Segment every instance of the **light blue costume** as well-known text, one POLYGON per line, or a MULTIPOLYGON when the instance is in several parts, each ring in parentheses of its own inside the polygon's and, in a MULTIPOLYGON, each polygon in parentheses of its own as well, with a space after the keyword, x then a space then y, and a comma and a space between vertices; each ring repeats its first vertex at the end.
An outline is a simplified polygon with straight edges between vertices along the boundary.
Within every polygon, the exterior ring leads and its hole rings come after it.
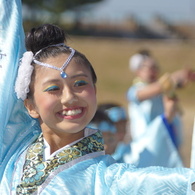
MULTIPOLYGON (((111 156, 118 162, 130 163, 136 165, 136 167, 158 166, 171 167, 181 167, 183 166, 177 150, 175 148, 165 128, 164 124, 162 125, 162 117, 158 117, 152 122, 148 126, 149 131, 147 131, 138 139, 133 140, 127 144, 123 142, 118 143, 117 147, 115 151, 111 156)), ((127 120, 127 117, 125 111, 122 107, 113 107, 105 111, 113 122, 117 122, 127 120)))
POLYGON ((130 127, 132 138, 132 142, 130 143, 131 149, 131 155, 126 154, 123 158, 125 162, 132 163, 139 167, 143 167, 156 165, 168 167, 178 167, 183 166, 180 156, 177 149, 181 142, 181 120, 177 117, 174 118, 173 124, 170 125, 162 113, 164 112, 163 104, 162 95, 159 95, 147 100, 141 102, 137 99, 136 94, 138 90, 146 85, 146 84, 140 81, 129 88, 127 94, 127 98, 129 102, 129 106, 128 110, 130 118, 130 127), (177 129, 177 136, 172 134, 173 128, 177 129))
POLYGON ((129 164, 116 163, 111 156, 103 154, 101 134, 98 131, 90 130, 90 134, 78 142, 75 147, 70 147, 58 153, 54 157, 64 154, 63 158, 59 158, 52 159, 52 162, 57 162, 57 164, 52 164, 49 159, 46 166, 41 159, 41 155, 43 147, 42 140, 38 123, 29 117, 26 113, 21 101, 16 100, 13 87, 17 69, 17 65, 23 49, 23 34, 21 20, 21 4, 19 0, 0 0, 0 32, 1 42, 0 46, 1 54, 5 54, 5 58, 1 58, 0 62, 1 68, 0 96, 1 100, 0 103, 1 145, 0 149, 1 175, 0 194, 5 195, 12 194, 16 194, 16 188, 19 195, 22 190, 26 192, 32 190, 36 194, 48 195, 81 194, 133 194, 168 194, 187 195, 192 194, 191 185, 195 180, 194 170, 182 168, 174 169, 170 169, 159 167, 151 167, 143 169, 138 169, 129 164), (28 189, 28 184, 35 182, 38 187, 31 185, 32 189, 28 189), (33 151, 38 151, 39 157, 31 155, 33 151), (47 172, 42 172, 46 169, 50 171, 48 176, 47 172), (25 174, 21 173, 23 168, 26 170, 25 174), (74 158, 69 157, 70 151, 74 158), (80 147, 85 144, 89 147, 80 147), (44 179, 40 182, 40 178, 44 179))
POLYGON ((183 165, 180 157, 177 150, 176 149, 164 128, 161 118, 159 117, 151 124, 150 131, 147 131, 143 136, 136 140, 131 141, 130 143, 125 145, 125 144, 121 145, 118 149, 113 155, 113 156, 118 162, 122 162, 134 164, 137 167, 157 166, 170 167, 182 167, 183 165))
POLYGON ((163 115, 162 115, 164 112, 163 99, 162 95, 158 95, 151 98, 143 101, 139 101, 136 94, 138 90, 147 85, 147 84, 142 82, 138 80, 132 87, 130 87, 127 93, 127 98, 129 102, 129 106, 128 110, 130 118, 131 130, 132 139, 139 139, 139 137, 143 135, 146 131, 149 131, 148 127, 152 121, 159 117, 162 119, 162 122, 165 127, 166 131, 168 131, 172 140, 176 147, 177 147, 181 144, 182 136, 181 130, 182 126, 181 120, 179 116, 175 117, 175 118, 172 123, 173 126, 170 126, 163 115), (173 135, 172 131, 175 131, 175 135, 173 135), (170 129, 173 128, 175 129, 170 129))

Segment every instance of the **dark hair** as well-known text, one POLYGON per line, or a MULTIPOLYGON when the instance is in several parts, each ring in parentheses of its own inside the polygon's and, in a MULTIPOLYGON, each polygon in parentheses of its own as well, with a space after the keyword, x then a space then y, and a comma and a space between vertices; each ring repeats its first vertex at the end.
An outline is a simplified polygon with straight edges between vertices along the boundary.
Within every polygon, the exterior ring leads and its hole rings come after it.
MULTIPOLYGON (((64 30, 55 25, 51 24, 44 24, 36 28, 32 28, 32 30, 27 34, 25 42, 26 44, 26 49, 33 52, 33 54, 37 53, 38 51, 42 50, 37 56, 36 54, 36 59, 40 61, 44 60, 44 59, 52 56, 53 57, 57 56, 63 53, 65 53, 69 54, 70 50, 65 47, 60 46, 56 46, 48 47, 49 46, 61 43, 65 43, 66 41, 66 36, 67 36, 64 31, 64 30)), ((73 58, 76 62, 87 66, 91 72, 92 79, 94 84, 97 82, 97 77, 95 72, 91 64, 85 56, 81 53, 77 51, 75 51, 73 58)))
POLYGON ((61 43, 65 43, 66 41, 66 36, 64 31, 58 27, 54 25, 49 24, 45 24, 36 28, 32 28, 30 32, 26 35, 26 41, 25 39, 26 48, 28 51, 32 51, 34 54, 41 49, 50 45, 61 43))
POLYGON ((111 108, 116 107, 122 107, 120 104, 112 102, 107 102, 109 103, 102 103, 98 105, 98 109, 104 111, 111 108))
POLYGON ((144 56, 151 57, 152 56, 150 51, 146 49, 142 49, 138 51, 138 53, 144 56))
POLYGON ((114 125, 114 123, 113 122, 103 110, 97 109, 95 114, 91 121, 91 123, 93 123, 97 125, 101 122, 104 121, 108 122, 110 124, 114 125))

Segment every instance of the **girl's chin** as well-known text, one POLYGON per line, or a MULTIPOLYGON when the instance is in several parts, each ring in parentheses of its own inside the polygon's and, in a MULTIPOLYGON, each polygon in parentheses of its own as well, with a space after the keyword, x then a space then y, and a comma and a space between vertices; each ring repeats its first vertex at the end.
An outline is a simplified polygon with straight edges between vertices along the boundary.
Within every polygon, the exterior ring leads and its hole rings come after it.
POLYGON ((83 132, 86 126, 85 124, 81 125, 82 124, 67 124, 66 127, 63 128, 63 126, 60 127, 61 131, 60 129, 61 133, 68 134, 77 134, 78 132, 78 134, 83 132))

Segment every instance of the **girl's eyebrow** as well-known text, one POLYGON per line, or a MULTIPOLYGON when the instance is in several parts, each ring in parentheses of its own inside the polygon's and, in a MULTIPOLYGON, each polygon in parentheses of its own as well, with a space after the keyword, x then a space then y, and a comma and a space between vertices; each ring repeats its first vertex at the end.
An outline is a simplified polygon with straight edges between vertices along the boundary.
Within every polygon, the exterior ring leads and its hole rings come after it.
POLYGON ((43 85, 46 85, 47 84, 60 82, 60 80, 58 79, 50 79, 52 80, 47 80, 43 82, 43 85))
POLYGON ((84 73, 80 74, 77 74, 69 77, 71 78, 82 77, 86 77, 87 79, 88 75, 86 74, 82 74, 84 73))

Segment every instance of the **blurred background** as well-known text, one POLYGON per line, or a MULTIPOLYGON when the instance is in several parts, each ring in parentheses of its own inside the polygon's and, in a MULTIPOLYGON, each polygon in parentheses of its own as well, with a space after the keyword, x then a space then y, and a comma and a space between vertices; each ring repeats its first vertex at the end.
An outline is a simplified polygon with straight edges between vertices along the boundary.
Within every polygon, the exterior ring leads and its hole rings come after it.
POLYGON ((157 0, 149 0, 145 1, 137 0, 80 0, 47 0, 49 1, 41 0, 23 0, 23 10, 25 24, 25 28, 28 29, 37 24, 47 22, 56 23, 64 27, 69 33, 77 35, 104 36, 126 38, 136 38, 143 39, 147 38, 154 39, 168 39, 172 38, 177 39, 185 39, 194 38, 195 10, 195 2, 192 0, 167 0, 163 1, 157 0))
MULTIPOLYGON (((33 27, 45 23, 51 23, 62 26, 69 35, 68 44, 86 55, 93 65, 96 71, 98 78, 97 88, 98 92, 98 102, 116 102, 121 104, 127 108, 126 92, 132 83, 133 76, 128 67, 129 59, 134 53, 143 48, 150 50, 159 63, 161 68, 161 73, 170 72, 186 66, 195 68, 195 0, 149 0, 145 1, 141 0, 46 0, 23 0, 23 12, 24 30, 28 31, 33 27)), ((184 135, 184 142, 181 152, 185 167, 189 167, 190 163, 191 142, 194 116, 195 94, 195 83, 191 83, 184 89, 178 90, 178 94, 184 114, 183 113, 184 135)))

